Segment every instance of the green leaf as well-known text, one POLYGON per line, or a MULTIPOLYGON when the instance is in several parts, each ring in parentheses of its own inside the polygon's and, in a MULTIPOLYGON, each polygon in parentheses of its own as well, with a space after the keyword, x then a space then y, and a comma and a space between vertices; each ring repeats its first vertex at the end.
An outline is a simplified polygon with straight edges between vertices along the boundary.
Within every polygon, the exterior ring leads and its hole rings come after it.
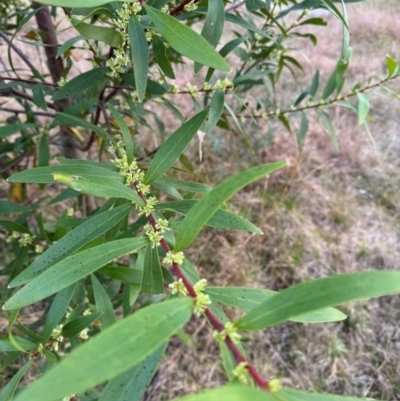
POLYGON ((306 136, 308 129, 308 119, 305 113, 303 111, 301 114, 301 120, 300 127, 299 131, 297 135, 297 141, 300 152, 301 151, 303 147, 306 136))
POLYGON ((164 292, 164 282, 160 264, 158 252, 158 248, 148 244, 146 248, 145 258, 144 263, 142 286, 141 291, 145 293, 156 294, 160 294, 164 292))
POLYGON ((225 96, 224 91, 221 89, 217 89, 214 93, 212 97, 210 105, 210 109, 208 121, 205 128, 205 132, 208 133, 216 126, 222 114, 224 108, 224 104, 225 96))
POLYGON ((22 123, 20 124, 9 124, 0 127, 0 139, 2 139, 10 135, 17 133, 26 128, 38 127, 38 125, 33 123, 22 123))
POLYGON ((166 348, 166 344, 164 344, 142 362, 130 370, 110 381, 98 401, 139 401, 150 382, 161 360, 166 348))
POLYGON ((9 310, 14 309, 31 304, 47 297, 71 285, 97 270, 101 267, 117 258, 127 255, 139 249, 148 243, 147 238, 141 237, 137 237, 132 239, 125 239, 113 241, 85 250, 77 254, 67 257, 49 268, 37 278, 33 280, 15 294, 4 304, 3 309, 9 310))
POLYGON ((152 41, 154 57, 156 62, 161 69, 162 71, 168 78, 175 79, 175 75, 170 62, 167 56, 166 49, 163 42, 158 38, 155 36, 152 41))
POLYGON ((29 266, 9 284, 10 288, 25 284, 33 279, 54 264, 60 261, 73 253, 94 239, 103 234, 122 220, 131 211, 132 205, 123 205, 96 215, 92 217, 87 221, 68 233, 42 254, 29 266))
POLYGON ((42 343, 46 344, 50 338, 52 331, 59 323, 64 316, 69 306, 76 287, 75 285, 71 285, 58 293, 54 298, 51 306, 47 314, 45 324, 44 330, 42 336, 42 343))
POLYGON ((113 324, 117 321, 115 315, 113 306, 107 293, 94 274, 92 274, 91 277, 96 308, 96 312, 102 312, 102 316, 100 318, 103 327, 106 328, 113 324))
POLYGON ((132 284, 141 284, 142 280, 142 276, 143 274, 141 270, 133 268, 119 266, 115 267, 108 266, 101 268, 98 272, 102 274, 106 275, 114 279, 118 280, 132 284))
POLYGON ((200 35, 171 16, 151 7, 145 5, 144 8, 156 27, 168 43, 178 52, 192 60, 202 64, 222 71, 229 72, 230 68, 226 60, 200 35))
POLYGON ((397 64, 395 60, 388 55, 386 55, 386 63, 388 70, 388 77, 391 77, 395 73, 397 66, 397 64))
POLYGON ((102 317, 103 312, 96 312, 89 315, 79 317, 69 322, 63 326, 62 331, 62 337, 70 338, 77 335, 92 324, 96 320, 102 317))
MULTIPOLYGON (((21 351, 17 348, 16 348, 10 340, 5 338, 0 338, 0 352, 16 352, 21 351)), ((23 338, 18 336, 14 336, 14 340, 25 350, 31 350, 37 348, 37 344, 34 343, 23 338)))
POLYGON ((266 3, 260 0, 245 0, 245 4, 248 11, 253 11, 257 10, 261 8, 266 8, 266 3))
POLYGON ((188 298, 181 298, 167 301, 146 307, 118 322, 77 348, 57 365, 19 394, 14 401, 30 401, 34 400, 47 401, 57 401, 68 395, 80 393, 105 381, 116 377, 137 365, 154 352, 183 326, 191 318, 193 301, 188 298))
POLYGON ((347 302, 365 298, 376 297, 400 292, 400 272, 388 271, 371 272, 343 274, 302 283, 293 286, 280 292, 254 308, 236 323, 239 328, 246 330, 255 330, 262 329, 276 325, 287 320, 292 317, 324 308, 325 307, 337 305, 347 302))
POLYGON ((314 98, 319 86, 319 77, 320 75, 319 70, 317 70, 313 77, 309 91, 309 96, 312 98, 314 98))
POLYGON ((22 205, 11 202, 4 200, 0 200, 0 215, 3 214, 10 214, 22 212, 28 212, 29 210, 28 208, 22 205))
MULTIPOLYGON (((207 226, 218 229, 233 230, 240 231, 244 231, 262 234, 261 230, 250 222, 230 212, 224 210, 218 209, 215 213, 206 224, 207 226)), ((180 214, 186 215, 192 207, 193 207, 199 202, 196 200, 181 200, 183 201, 166 202, 157 204, 154 209, 161 210, 172 210, 180 214)))
POLYGON ((58 49, 56 56, 56 58, 60 57, 62 55, 68 50, 77 42, 81 40, 83 40, 86 38, 82 35, 80 35, 69 39, 62 44, 58 49))
POLYGON ((121 36, 117 30, 115 29, 102 26, 98 26, 80 21, 76 18, 72 18, 72 23, 74 27, 79 33, 87 38, 92 39, 103 42, 107 44, 112 47, 116 48, 121 45, 123 41, 121 36))
POLYGON ((104 78, 107 73, 109 69, 105 67, 96 68, 81 74, 69 81, 56 92, 53 96, 53 100, 59 100, 82 93, 82 92, 91 87, 104 78))
POLYGON ((361 125, 365 123, 369 112, 370 106, 370 104, 368 99, 366 95, 362 93, 357 93, 358 101, 358 121, 359 125, 361 125))
POLYGON ((216 0, 208 3, 208 9, 205 22, 203 26, 202 32, 202 36, 213 46, 217 46, 221 37, 223 32, 225 16, 224 11, 224 4, 222 0, 216 0))
POLYGON ((147 185, 161 176, 174 164, 181 154, 186 148, 201 126, 205 119, 208 113, 208 110, 203 110, 184 124, 164 142, 155 155, 150 165, 144 180, 147 185))
MULTIPOLYGON (((256 289, 243 287, 207 287, 206 291, 212 298, 221 303, 248 311, 254 308, 263 302, 275 295, 277 292, 269 290, 256 289)), ((305 323, 318 323, 339 321, 345 319, 346 315, 337 309, 331 308, 325 308, 320 310, 296 316, 290 319, 291 321, 305 323)))
POLYGON ((203 197, 188 213, 185 217, 178 232, 176 239, 175 251, 182 251, 188 247, 197 236, 201 229, 210 219, 224 202, 241 189, 252 182, 264 176, 282 168, 286 165, 283 161, 251 168, 243 172, 229 178, 217 186, 208 194, 203 197))
POLYGON ((76 176, 80 175, 81 176, 93 178, 96 177, 111 180, 122 185, 123 177, 117 172, 95 166, 78 164, 73 164, 69 165, 55 165, 25 170, 17 173, 7 179, 8 182, 38 183, 44 184, 56 182, 53 176, 55 174, 60 174, 64 175, 69 174, 76 176))
POLYGON ((0 401, 11 401, 17 388, 20 381, 28 369, 29 369, 33 362, 33 358, 23 365, 3 389, 0 394, 0 401))
POLYGON ((131 16, 128 27, 128 33, 130 42, 131 54, 134 69, 135 85, 139 102, 141 102, 145 95, 147 83, 148 69, 149 64, 148 45, 145 33, 137 17, 135 16, 131 16))
POLYGON ((75 190, 85 194, 91 195, 96 197, 121 198, 130 200, 138 205, 143 205, 143 201, 134 190, 122 183, 106 177, 86 175, 69 175, 62 173, 54 173, 53 175, 54 181, 64 184, 75 190))
POLYGON ((108 106, 121 131, 125 146, 125 148, 127 155, 127 159, 128 163, 131 163, 133 158, 134 146, 131 134, 128 127, 120 113, 110 104, 108 106))
POLYGON ((211 390, 206 391, 196 394, 189 395, 181 398, 177 398, 172 401, 250 401, 278 401, 280 400, 270 393, 265 391, 261 391, 256 388, 248 387, 236 384, 231 384, 226 386, 211 390))
POLYGON ((47 110, 47 105, 43 92, 43 84, 41 83, 38 84, 33 86, 32 87, 33 102, 40 108, 44 110, 47 110))
POLYGON ((75 126, 79 126, 93 131, 97 133, 101 138, 107 142, 114 142, 113 138, 108 134, 108 132, 101 128, 80 118, 74 116, 66 113, 58 113, 55 121, 60 123, 75 126))
POLYGON ((279 399, 283 401, 375 401, 370 398, 362 398, 346 396, 340 396, 333 394, 313 393, 286 388, 284 388, 279 391, 279 399))
POLYGON ((211 191, 212 189, 211 187, 205 184, 194 182, 180 180, 168 178, 159 178, 153 183, 159 183, 177 188, 188 192, 201 193, 207 193, 211 191))
POLYGON ((49 144, 49 140, 48 136, 44 133, 45 134, 42 134, 39 141, 38 152, 38 158, 37 156, 38 162, 38 166, 40 167, 47 166, 49 165, 50 153, 49 144))

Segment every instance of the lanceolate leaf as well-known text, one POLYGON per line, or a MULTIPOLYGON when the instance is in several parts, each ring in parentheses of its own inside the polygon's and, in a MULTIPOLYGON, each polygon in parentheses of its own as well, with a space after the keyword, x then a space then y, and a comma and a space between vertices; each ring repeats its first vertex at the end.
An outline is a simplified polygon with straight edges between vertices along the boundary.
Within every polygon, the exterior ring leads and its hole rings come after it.
POLYGON ((283 161, 251 168, 239 174, 229 178, 215 188, 208 194, 201 199, 188 213, 185 217, 177 235, 175 249, 177 251, 181 251, 187 248, 197 236, 201 229, 210 219, 224 202, 245 186, 258 179, 264 176, 282 168, 286 165, 283 161))
MULTIPOLYGON (((230 385, 223 387, 183 397, 184 398, 174 399, 173 401, 234 401, 282 401, 269 392, 250 387, 247 387, 235 384, 230 384, 230 385)), ((15 401, 20 401, 19 399, 15 401)))
POLYGON ((148 43, 143 29, 139 21, 136 16, 132 16, 129 22, 128 31, 130 41, 131 55, 133 63, 135 80, 135 86, 140 103, 143 99, 146 91, 149 61, 148 60, 148 43))
MULTIPOLYGON (((255 233, 262 234, 261 230, 251 223, 243 218, 232 213, 224 210, 218 209, 215 213, 206 224, 207 226, 220 229, 243 231, 251 232, 255 233)), ((166 202, 157 204, 154 208, 161 210, 173 210, 181 214, 186 215, 192 207, 196 205, 198 201, 196 200, 181 200, 183 201, 166 202)))
POLYGON ((103 393, 99 400, 100 401, 139 401, 145 390, 149 384, 160 362, 165 351, 166 345, 162 344, 156 351, 135 367, 109 382, 103 393))
POLYGON ((164 282, 159 259, 157 247, 153 247, 149 243, 146 248, 146 252, 145 256, 143 273, 142 286, 141 291, 145 293, 155 294, 159 294, 164 292, 164 282))
POLYGON ((202 31, 202 35, 212 46, 217 46, 221 37, 223 31, 224 25, 225 16, 224 9, 224 4, 223 0, 216 0, 208 2, 208 9, 206 19, 202 31))
POLYGON ((208 113, 208 110, 203 110, 184 124, 173 134, 166 140, 157 152, 152 161, 145 177, 145 183, 151 183, 162 175, 174 164, 181 154, 186 148, 201 126, 205 119, 208 113))
POLYGON ((4 138, 8 136, 16 133, 19 132, 24 129, 27 128, 37 127, 39 125, 32 123, 22 123, 20 124, 8 124, 0 127, 0 139, 4 138))
MULTIPOLYGON (((247 311, 252 309, 273 296, 278 293, 274 291, 241 287, 207 287, 207 292, 212 298, 221 303, 242 309, 247 311)), ((317 323, 338 321, 346 318, 345 314, 338 310, 333 308, 325 308, 323 309, 294 317, 288 320, 304 323, 317 323)))
POLYGON ((189 319, 192 313, 192 300, 188 298, 184 298, 167 301, 146 307, 113 325, 95 337, 91 339, 79 347, 52 369, 22 392, 16 397, 15 401, 30 401, 34 400, 47 401, 57 401, 71 394, 80 393, 103 382, 114 378, 127 371, 140 363, 153 353, 185 324, 189 319))
POLYGON ((131 253, 141 248, 148 243, 147 238, 141 237, 137 237, 132 239, 125 239, 113 241, 91 248, 74 255, 67 257, 48 269, 42 274, 24 287, 15 294, 4 304, 3 308, 7 310, 16 309, 31 304, 47 297, 65 288, 92 273, 113 260, 131 253))
POLYGON ((236 323, 239 328, 246 330, 257 330, 273 326, 285 321, 294 316, 314 311, 325 307, 337 305, 354 300, 391 294, 400 292, 400 272, 388 271, 371 272, 344 274, 302 283, 291 287, 280 292, 254 308, 236 323))
POLYGON ((149 6, 144 6, 146 11, 156 27, 168 43, 178 52, 192 60, 216 69, 229 72, 230 68, 229 65, 223 57, 200 35, 171 16, 149 6))
MULTIPOLYGON (((194 182, 180 180, 168 178, 158 178, 155 182, 159 183, 172 186, 179 189, 189 192, 200 193, 207 193, 211 191, 212 189, 211 187, 205 184, 194 182)), ((1 210, 1 205, 0 208, 1 210)))
POLYGON ((210 107, 210 111, 208 121, 205 130, 206 133, 209 133, 217 124, 220 118, 224 108, 224 104, 225 96, 223 89, 219 89, 214 92, 214 93, 211 100, 210 107))
POLYGON ((89 175, 68 175, 61 173, 55 173, 53 176, 55 181, 62 183, 77 191, 90 195, 98 197, 121 198, 130 200, 139 205, 143 204, 142 200, 133 189, 121 183, 109 178, 89 175))
POLYGON ((60 100, 70 96, 74 96, 80 93, 94 85, 99 81, 107 74, 108 70, 109 69, 105 67, 94 69, 79 75, 68 82, 55 93, 52 100, 60 100))
POLYGON ((32 358, 26 363, 24 364, 7 384, 2 390, 0 394, 0 401, 11 401, 17 388, 20 381, 33 362, 32 358))
POLYGON ((12 288, 27 283, 51 266, 65 258, 92 240, 103 234, 118 223, 123 218, 128 214, 132 207, 131 205, 123 205, 118 207, 96 215, 67 234, 42 254, 29 266, 8 285, 12 288))
POLYGON ((107 293, 95 275, 91 274, 91 281, 92 281, 94 300, 95 298, 96 311, 102 313, 100 319, 103 328, 107 328, 116 322, 116 319, 113 306, 107 293))
POLYGON ((367 118, 369 111, 370 106, 369 101, 365 94, 361 93, 357 93, 358 101, 358 121, 359 125, 360 125, 364 124, 367 118))

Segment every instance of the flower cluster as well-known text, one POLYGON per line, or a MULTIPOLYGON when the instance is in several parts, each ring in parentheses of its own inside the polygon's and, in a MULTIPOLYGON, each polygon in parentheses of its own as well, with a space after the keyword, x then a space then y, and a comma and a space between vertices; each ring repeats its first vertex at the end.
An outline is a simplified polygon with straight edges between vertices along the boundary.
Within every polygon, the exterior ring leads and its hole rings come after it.
POLYGON ((213 338, 218 341, 224 341, 228 337, 235 343, 239 342, 241 337, 239 333, 237 333, 237 329, 232 322, 227 322, 225 325, 224 329, 221 331, 216 331, 216 329, 213 333, 213 338))
POLYGON ((195 4, 194 0, 191 0, 189 3, 184 6, 184 10, 187 12, 195 11, 198 7, 197 4, 195 4))
POLYGON ((169 288, 171 288, 171 293, 172 295, 187 296, 188 294, 188 292, 181 278, 179 280, 174 282, 171 284, 169 284, 169 288))
POLYGON ((14 231, 12 233, 6 240, 7 243, 11 243, 13 240, 17 240, 19 244, 23 247, 30 245, 35 237, 27 233, 21 233, 14 231))
MULTIPOLYGON (((201 89, 198 89, 197 85, 192 85, 189 81, 185 87, 185 91, 189 93, 191 96, 196 97, 200 95, 200 91, 205 91, 210 92, 214 91, 218 89, 226 90, 234 88, 234 83, 228 78, 221 80, 217 80, 215 84, 213 85, 208 82, 204 83, 201 89)), ((177 94, 183 90, 177 84, 173 84, 170 90, 170 93, 177 94)))
POLYGON ((178 252, 176 253, 172 251, 169 251, 163 260, 164 263, 172 265, 174 263, 178 264, 178 265, 182 264, 184 259, 184 255, 183 252, 178 252))
POLYGON ((237 378, 237 380, 243 384, 249 384, 249 380, 247 370, 248 363, 246 362, 241 362, 233 369, 232 373, 235 378, 237 378))
POLYGON ((196 297, 194 305, 194 315, 199 316, 205 312, 205 311, 211 303, 210 297, 206 294, 204 294, 204 291, 206 287, 207 283, 206 279, 200 279, 193 287, 193 288, 196 294, 196 297))
POLYGON ((110 69, 111 71, 109 74, 111 78, 118 78, 120 74, 124 72, 124 68, 129 64, 129 58, 127 52, 129 45, 129 38, 127 32, 129 21, 132 14, 138 18, 137 14, 141 12, 142 8, 141 4, 137 0, 130 3, 124 3, 121 9, 117 11, 118 18, 114 21, 120 34, 122 38, 122 42, 119 47, 115 49, 113 57, 108 60, 106 64, 110 69))
POLYGON ((280 391, 282 387, 281 383, 279 379, 272 379, 271 381, 270 379, 268 386, 271 393, 276 393, 280 391))

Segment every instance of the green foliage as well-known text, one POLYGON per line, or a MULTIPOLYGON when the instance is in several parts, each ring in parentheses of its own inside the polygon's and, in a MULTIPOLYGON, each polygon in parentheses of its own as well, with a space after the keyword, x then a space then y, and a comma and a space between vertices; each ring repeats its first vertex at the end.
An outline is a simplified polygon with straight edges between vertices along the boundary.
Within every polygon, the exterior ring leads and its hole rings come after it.
POLYGON ((280 388, 279 379, 264 380, 249 361, 240 340, 240 330, 260 330, 288 321, 311 323, 338 322, 347 316, 334 306, 360 299, 400 293, 399 272, 373 271, 327 277, 294 285, 277 293, 268 289, 239 287, 208 287, 184 251, 200 236, 205 225, 215 230, 234 230, 263 235, 259 227, 230 211, 230 199, 248 186, 288 166, 283 161, 253 166, 237 174, 238 166, 220 183, 206 184, 192 151, 197 138, 200 158, 206 150, 202 148, 203 138, 217 138, 221 132, 235 133, 243 149, 256 153, 251 133, 256 122, 266 145, 277 123, 294 135, 300 153, 306 145, 310 117, 315 115, 330 134, 334 146, 339 147, 328 109, 338 106, 352 110, 366 130, 370 109, 367 91, 380 87, 398 97, 386 84, 400 76, 400 66, 390 55, 386 59, 387 76, 377 83, 358 84, 350 91, 344 89, 352 51, 345 4, 358 1, 296 0, 275 1, 245 0, 241 8, 233 1, 186 1, 109 2, 102 0, 75 1, 51 0, 42 2, 56 7, 23 6, 18 0, 0 4, 0 24, 8 45, 9 76, 0 76, 1 96, 12 98, 19 108, 0 128, 1 175, 9 184, 8 200, 0 200, 0 237, 5 257, 1 272, 8 287, 2 291, 2 307, 9 319, 8 336, 0 339, 0 352, 7 353, 11 365, 17 357, 19 368, 0 393, 0 401, 93 400, 107 401, 140 400, 165 353, 169 339, 180 332, 193 315, 207 319, 220 348, 228 383, 220 388, 183 397, 181 401, 246 400, 262 401, 345 400, 355 399, 280 388), (295 93, 289 104, 278 107, 277 85, 284 80, 305 75, 301 61, 289 49, 292 38, 317 42, 316 33, 307 32, 308 26, 325 27, 325 19, 307 15, 320 7, 340 19, 343 29, 341 53, 335 68, 324 83, 316 70, 303 92, 295 93), (48 60, 50 75, 18 49, 15 36, 33 19, 51 31, 26 42, 48 60), (26 327, 18 320, 33 303, 44 315, 26 327), (61 14, 74 36, 62 44, 55 43, 61 14), (78 74, 73 67, 75 50, 79 49, 93 66, 78 74), (46 362, 31 386, 25 386, 24 374, 42 359, 46 362), (247 312, 232 324, 219 305, 227 305, 247 312), (189 74, 192 80, 182 87, 170 80, 189 74), (165 123, 164 115, 172 116, 177 123, 173 130, 165 123), (15 57, 20 57, 25 68, 15 68, 15 57), (252 102, 245 96, 252 92, 252 102))

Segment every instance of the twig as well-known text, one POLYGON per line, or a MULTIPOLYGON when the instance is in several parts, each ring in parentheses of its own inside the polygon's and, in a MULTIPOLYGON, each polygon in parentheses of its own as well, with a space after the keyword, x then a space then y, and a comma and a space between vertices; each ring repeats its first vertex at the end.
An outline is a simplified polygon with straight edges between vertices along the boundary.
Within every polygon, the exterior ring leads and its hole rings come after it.
MULTIPOLYGON (((26 114, 26 111, 24 110, 13 109, 11 108, 0 107, 0 111, 17 114, 26 114)), ((50 117, 55 118, 56 116, 56 114, 46 112, 36 111, 32 111, 33 114, 39 116, 50 117)))

